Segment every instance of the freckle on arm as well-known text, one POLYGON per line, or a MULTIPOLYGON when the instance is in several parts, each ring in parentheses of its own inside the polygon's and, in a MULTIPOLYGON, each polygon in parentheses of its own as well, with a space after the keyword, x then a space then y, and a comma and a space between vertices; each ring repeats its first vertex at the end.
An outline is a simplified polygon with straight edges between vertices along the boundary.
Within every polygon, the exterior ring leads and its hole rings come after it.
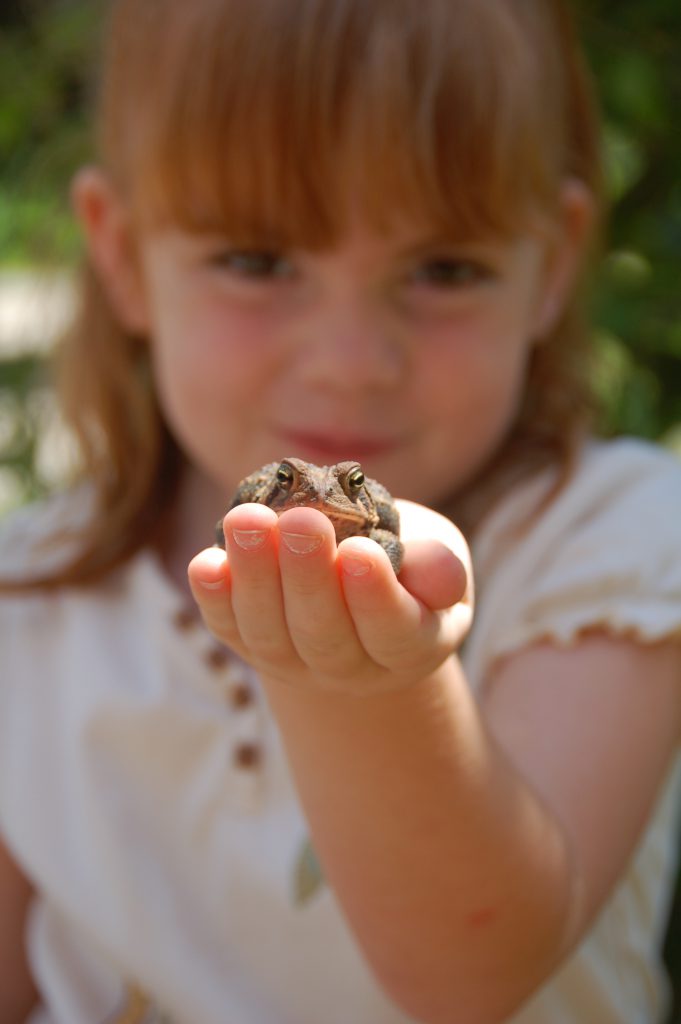
POLYGON ((477 930, 488 927, 495 922, 498 916, 498 912, 493 906, 485 907, 483 906, 474 910, 467 914, 464 920, 467 928, 471 930, 477 930))

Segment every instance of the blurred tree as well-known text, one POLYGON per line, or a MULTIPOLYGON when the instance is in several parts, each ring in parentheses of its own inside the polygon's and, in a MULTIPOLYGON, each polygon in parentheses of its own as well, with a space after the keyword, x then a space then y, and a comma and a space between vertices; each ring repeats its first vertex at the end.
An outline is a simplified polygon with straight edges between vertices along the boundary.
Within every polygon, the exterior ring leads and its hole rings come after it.
MULTIPOLYGON (((91 72, 96 62, 96 35, 103 8, 102 0, 2 0, 0 7, 0 287, 16 268, 28 269, 73 266, 79 249, 78 233, 69 212, 69 181, 74 169, 89 156, 88 114, 91 72)), ((0 318, 0 512, 43 493, 54 483, 52 475, 41 468, 40 445, 45 433, 46 375, 43 344, 16 347, 14 316, 0 318)))
POLYGON ((678 113, 681 106, 681 5, 675 0, 580 0, 577 6, 588 55, 594 69, 605 120, 605 157, 611 212, 608 253, 596 290, 595 311, 602 357, 600 383, 605 403, 605 428, 659 438, 681 423, 681 194, 681 135, 678 129, 678 113))
POLYGON ((73 170, 88 154, 88 133, 86 126, 90 73, 93 64, 95 29, 101 17, 102 5, 95 0, 3 0, 0 16, 0 263, 73 260, 77 249, 77 236, 68 214, 68 182, 73 170))

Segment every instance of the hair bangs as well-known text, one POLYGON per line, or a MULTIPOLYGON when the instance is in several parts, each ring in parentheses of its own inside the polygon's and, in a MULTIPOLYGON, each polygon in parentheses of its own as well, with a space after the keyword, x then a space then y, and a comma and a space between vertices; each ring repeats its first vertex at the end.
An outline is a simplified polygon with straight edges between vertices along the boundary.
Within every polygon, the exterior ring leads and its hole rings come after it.
MULTIPOLYGON (((547 135, 556 135, 561 121, 558 83, 547 82, 545 58, 540 67, 534 55, 539 44, 489 0, 461 0, 454 11, 446 0, 300 0, 216 0, 195 6, 156 0, 153 15, 142 23, 154 34, 157 59, 152 83, 148 75, 149 40, 138 37, 126 41, 126 64, 111 62, 110 102, 127 112, 125 127, 109 115, 110 136, 104 140, 105 159, 130 192, 137 214, 147 222, 176 222, 196 230, 219 231, 235 237, 267 236, 311 247, 328 246, 355 217, 381 227, 400 221, 424 222, 462 237, 514 233, 554 202, 560 175, 561 139, 547 147, 547 135), (134 104, 121 99, 124 92, 136 94, 134 104), (423 2, 432 9, 423 17, 423 2)), ((118 7, 122 21, 129 3, 118 7)))

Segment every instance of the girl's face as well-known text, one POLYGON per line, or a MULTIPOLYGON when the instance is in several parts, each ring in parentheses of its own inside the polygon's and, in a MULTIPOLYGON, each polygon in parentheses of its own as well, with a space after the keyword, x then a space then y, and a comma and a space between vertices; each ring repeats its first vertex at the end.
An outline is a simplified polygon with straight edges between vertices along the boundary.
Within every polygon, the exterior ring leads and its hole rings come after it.
POLYGON ((244 245, 227 238, 199 236, 169 227, 143 236, 139 245, 140 287, 132 320, 148 334, 161 404, 173 432, 192 462, 227 496, 244 476, 265 463, 294 455, 323 465, 353 458, 397 495, 434 505, 461 485, 495 452, 515 418, 522 392, 530 350, 557 314, 566 277, 564 258, 549 257, 539 242, 529 237, 464 245, 411 227, 380 236, 356 225, 331 252, 285 251, 266 241, 244 245))

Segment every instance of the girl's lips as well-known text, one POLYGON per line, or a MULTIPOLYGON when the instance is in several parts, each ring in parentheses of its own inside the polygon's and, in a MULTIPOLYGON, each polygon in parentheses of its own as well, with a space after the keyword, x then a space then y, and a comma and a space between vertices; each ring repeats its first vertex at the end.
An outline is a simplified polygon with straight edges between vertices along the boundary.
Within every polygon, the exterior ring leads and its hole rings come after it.
POLYGON ((310 431, 280 428, 277 432, 283 442, 295 447, 289 454, 303 456, 308 455, 312 461, 336 462, 355 459, 360 460, 388 454, 398 448, 399 442, 397 438, 380 438, 365 436, 344 436, 335 434, 317 433, 310 431))

